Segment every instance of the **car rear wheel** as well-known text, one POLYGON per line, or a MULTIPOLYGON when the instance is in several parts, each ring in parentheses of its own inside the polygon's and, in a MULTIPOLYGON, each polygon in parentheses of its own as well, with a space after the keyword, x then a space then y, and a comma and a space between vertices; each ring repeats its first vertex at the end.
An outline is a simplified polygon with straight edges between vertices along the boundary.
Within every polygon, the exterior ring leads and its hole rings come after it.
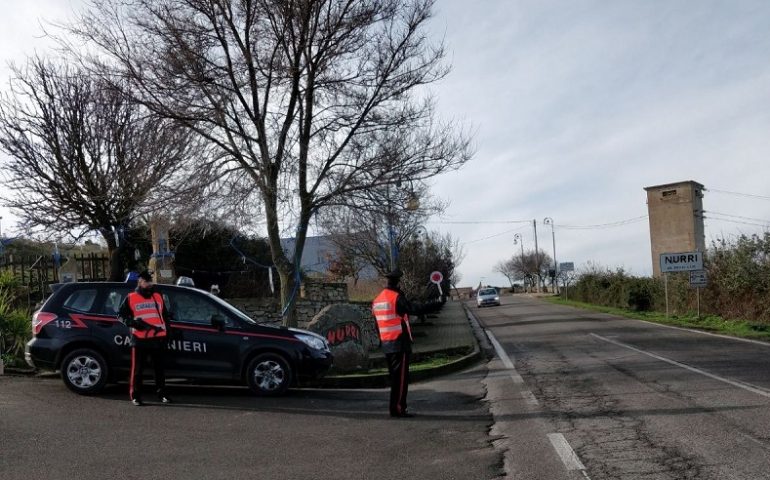
POLYGON ((247 380, 249 388, 256 394, 262 396, 274 396, 284 394, 291 383, 293 373, 291 367, 284 357, 278 354, 270 353, 264 353, 257 356, 251 361, 247 370, 247 380))
POLYGON ((102 390, 107 382, 108 374, 108 369, 107 364, 102 355, 92 349, 84 348, 72 351, 65 357, 61 365, 61 376, 65 384, 68 388, 76 393, 84 395, 90 395, 95 394, 102 390))

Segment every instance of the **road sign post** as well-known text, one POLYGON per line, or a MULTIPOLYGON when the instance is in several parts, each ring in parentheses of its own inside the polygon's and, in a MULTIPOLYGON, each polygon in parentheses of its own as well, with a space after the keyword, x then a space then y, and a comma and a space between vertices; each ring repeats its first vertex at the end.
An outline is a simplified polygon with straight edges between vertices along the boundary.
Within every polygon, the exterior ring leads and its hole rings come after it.
POLYGON ((430 274, 430 281, 435 284, 437 285, 440 295, 443 296, 443 292, 441 286, 441 284, 443 280, 443 274, 439 271, 435 271, 430 274))
POLYGON ((698 251, 693 252, 664 253, 660 255, 660 270, 664 275, 664 283, 666 306, 666 316, 668 319, 669 313, 668 278, 668 272, 703 271, 703 253, 698 251))
POLYGON ((690 272, 690 286, 696 288, 696 294, 697 316, 698 320, 700 317, 700 296, 701 288, 706 287, 708 282, 707 272, 704 270, 695 270, 690 272))
MULTIPOLYGON (((574 271, 574 262, 560 262, 559 265, 558 272, 570 272, 574 271)), ((565 300, 568 299, 568 287, 566 274, 563 278, 563 283, 565 294, 565 300)))

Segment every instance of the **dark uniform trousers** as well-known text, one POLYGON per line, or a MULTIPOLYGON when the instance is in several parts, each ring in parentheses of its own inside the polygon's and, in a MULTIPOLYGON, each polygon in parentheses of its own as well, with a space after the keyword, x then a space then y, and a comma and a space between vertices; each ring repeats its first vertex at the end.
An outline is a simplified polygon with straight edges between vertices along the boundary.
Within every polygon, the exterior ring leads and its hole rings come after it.
POLYGON ((396 416, 406 413, 407 409, 407 405, 406 400, 408 391, 409 377, 410 352, 398 352, 396 353, 386 353, 386 358, 388 366, 391 387, 389 407, 391 415, 396 416))
POLYGON ((165 372, 164 372, 166 352, 165 341, 154 341, 134 341, 134 345, 131 349, 130 397, 132 400, 137 399, 141 399, 142 380, 142 374, 147 357, 149 357, 153 365, 155 382, 158 394, 164 394, 165 390, 165 372))

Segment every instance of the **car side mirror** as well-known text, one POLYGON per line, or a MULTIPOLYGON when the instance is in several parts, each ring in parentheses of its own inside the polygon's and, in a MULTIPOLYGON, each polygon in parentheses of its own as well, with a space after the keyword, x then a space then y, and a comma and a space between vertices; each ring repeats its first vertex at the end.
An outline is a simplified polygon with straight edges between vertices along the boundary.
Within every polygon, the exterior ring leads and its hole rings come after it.
POLYGON ((226 319, 222 316, 218 314, 215 314, 211 316, 211 325, 215 328, 216 328, 220 331, 225 331, 226 323, 226 319))

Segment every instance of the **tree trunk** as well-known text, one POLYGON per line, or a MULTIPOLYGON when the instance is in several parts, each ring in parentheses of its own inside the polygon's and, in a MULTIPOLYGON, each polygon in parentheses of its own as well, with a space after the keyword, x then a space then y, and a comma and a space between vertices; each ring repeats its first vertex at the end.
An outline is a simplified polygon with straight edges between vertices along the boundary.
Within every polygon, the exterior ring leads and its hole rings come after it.
POLYGON ((123 245, 118 246, 114 234, 111 230, 101 229, 100 231, 107 244, 108 250, 110 271, 109 272, 108 280, 114 282, 119 282, 124 280, 123 276, 124 272, 123 258, 122 253, 123 245))
POLYGON ((296 313, 296 302, 298 291, 295 293, 295 288, 299 288, 295 281, 295 272, 285 272, 279 269, 279 274, 281 290, 281 303, 284 312, 282 324, 287 327, 298 327, 298 321, 296 313))

